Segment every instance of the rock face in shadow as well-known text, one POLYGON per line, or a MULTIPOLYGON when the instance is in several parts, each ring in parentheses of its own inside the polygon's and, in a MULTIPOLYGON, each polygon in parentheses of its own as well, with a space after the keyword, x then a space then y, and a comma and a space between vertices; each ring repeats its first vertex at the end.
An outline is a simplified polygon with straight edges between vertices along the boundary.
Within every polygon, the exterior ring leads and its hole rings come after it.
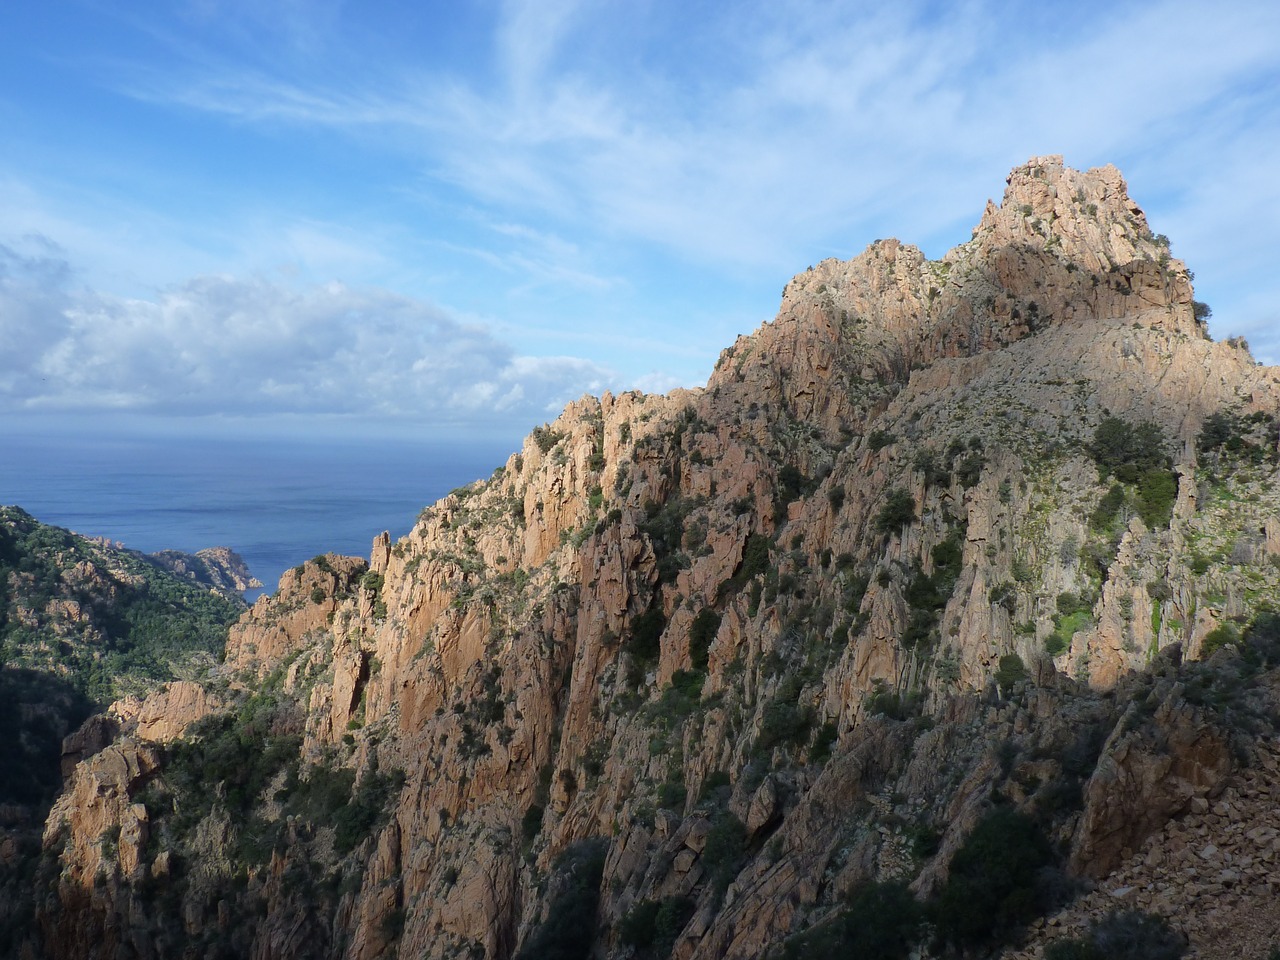
POLYGON ((971 240, 934 262, 899 241, 879 241, 851 261, 824 261, 788 283, 777 319, 724 351, 706 388, 654 397, 631 393, 576 400, 493 473, 429 507, 404 539, 375 538, 369 560, 324 556, 291 571, 232 628, 224 663, 201 686, 179 684, 114 709, 120 736, 79 763, 45 830, 44 861, 52 877, 32 955, 126 943, 135 956, 513 957, 555 950, 574 956, 759 957, 791 937, 837 925, 850 894, 872 881, 904 883, 921 900, 945 894, 954 858, 997 806, 1031 817, 1049 849, 1070 852, 1054 869, 1099 880, 1258 770, 1276 683, 1264 605, 1280 602, 1280 572, 1270 547, 1280 509, 1276 450, 1280 371, 1257 366, 1239 346, 1210 343, 1196 315, 1189 273, 1151 229, 1114 168, 1077 172, 1046 156, 1013 170, 1001 204, 989 204, 971 240), (1105 462, 1097 433, 1109 421, 1157 441, 1148 463, 1105 462))

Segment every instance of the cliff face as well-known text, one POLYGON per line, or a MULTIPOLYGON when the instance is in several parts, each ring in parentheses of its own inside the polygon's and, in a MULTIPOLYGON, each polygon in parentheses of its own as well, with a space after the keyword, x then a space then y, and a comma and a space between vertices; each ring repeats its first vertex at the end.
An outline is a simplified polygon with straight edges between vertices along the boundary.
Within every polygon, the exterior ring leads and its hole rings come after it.
MULTIPOLYGON (((1013 170, 1001 205, 989 204, 971 240, 934 262, 898 241, 878 241, 851 262, 825 261, 788 283, 778 318, 726 350, 705 390, 580 399, 493 474, 428 508, 404 540, 375 539, 369 560, 322 557, 292 571, 234 627, 216 677, 114 707, 111 745, 78 762, 46 826, 41 875, 49 886, 29 955, 329 957, 588 956, 756 957, 799 934, 837 930, 847 896, 872 881, 909 883, 946 950, 975 942, 946 913, 967 841, 998 806, 1022 815, 1061 856, 1062 875, 1104 878, 1173 825, 1269 770, 1253 745, 1274 702, 1272 622, 1256 614, 1280 600, 1276 414, 1280 412, 1280 370, 1258 367, 1241 347, 1206 340, 1186 268, 1151 231, 1114 167, 1076 173, 1051 156, 1013 170)), ((1243 911, 1274 877, 1269 868, 1237 884, 1243 911)), ((1179 890, 1145 908, 1187 912, 1179 890)))

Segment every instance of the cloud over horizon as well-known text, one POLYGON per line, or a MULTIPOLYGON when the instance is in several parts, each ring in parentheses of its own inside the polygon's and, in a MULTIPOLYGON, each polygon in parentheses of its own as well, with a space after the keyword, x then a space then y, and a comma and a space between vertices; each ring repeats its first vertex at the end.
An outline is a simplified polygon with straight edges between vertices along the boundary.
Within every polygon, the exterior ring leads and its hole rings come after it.
POLYGON ((339 283, 293 289, 260 277, 199 276, 161 290, 151 299, 125 298, 73 287, 74 271, 59 248, 44 237, 28 237, 22 249, 0 245, 0 411, 110 411, 188 415, 264 416, 295 413, 373 416, 448 424, 534 423, 555 415, 568 400, 613 386, 617 375, 593 361, 567 356, 523 357, 482 326, 460 322, 438 307, 382 290, 351 288, 339 283))

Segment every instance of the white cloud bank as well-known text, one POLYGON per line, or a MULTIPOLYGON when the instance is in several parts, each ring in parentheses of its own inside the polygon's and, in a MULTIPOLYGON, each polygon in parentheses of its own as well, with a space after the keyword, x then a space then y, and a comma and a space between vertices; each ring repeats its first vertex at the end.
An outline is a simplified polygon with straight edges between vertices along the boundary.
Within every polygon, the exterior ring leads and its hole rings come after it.
POLYGON ((201 276, 162 290, 150 299, 129 299, 73 288, 73 270, 60 249, 44 238, 26 238, 20 248, 0 246, 0 412, 83 410, 199 415, 265 416, 292 413, 380 416, 445 424, 535 422, 556 414, 569 399, 613 387, 613 372, 579 357, 521 357, 483 327, 461 323, 435 306, 381 290, 355 289, 336 283, 296 290, 262 279, 201 276))

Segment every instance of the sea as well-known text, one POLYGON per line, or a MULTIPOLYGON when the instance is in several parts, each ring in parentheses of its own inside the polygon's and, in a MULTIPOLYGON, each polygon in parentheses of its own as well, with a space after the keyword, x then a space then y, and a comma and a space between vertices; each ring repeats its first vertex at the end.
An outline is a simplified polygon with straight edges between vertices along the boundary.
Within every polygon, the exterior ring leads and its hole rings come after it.
MULTIPOLYGON (((513 440, 288 437, 76 436, 25 431, 0 437, 0 503, 19 506, 38 520, 85 535, 102 536, 147 553, 170 548, 188 552, 224 545, 242 556, 252 573, 273 593, 283 572, 321 553, 368 557, 373 537, 388 530, 393 540, 409 532, 421 510, 460 486, 491 475, 519 446, 513 440)), ((251 602, 261 591, 250 591, 245 598, 251 602)))

